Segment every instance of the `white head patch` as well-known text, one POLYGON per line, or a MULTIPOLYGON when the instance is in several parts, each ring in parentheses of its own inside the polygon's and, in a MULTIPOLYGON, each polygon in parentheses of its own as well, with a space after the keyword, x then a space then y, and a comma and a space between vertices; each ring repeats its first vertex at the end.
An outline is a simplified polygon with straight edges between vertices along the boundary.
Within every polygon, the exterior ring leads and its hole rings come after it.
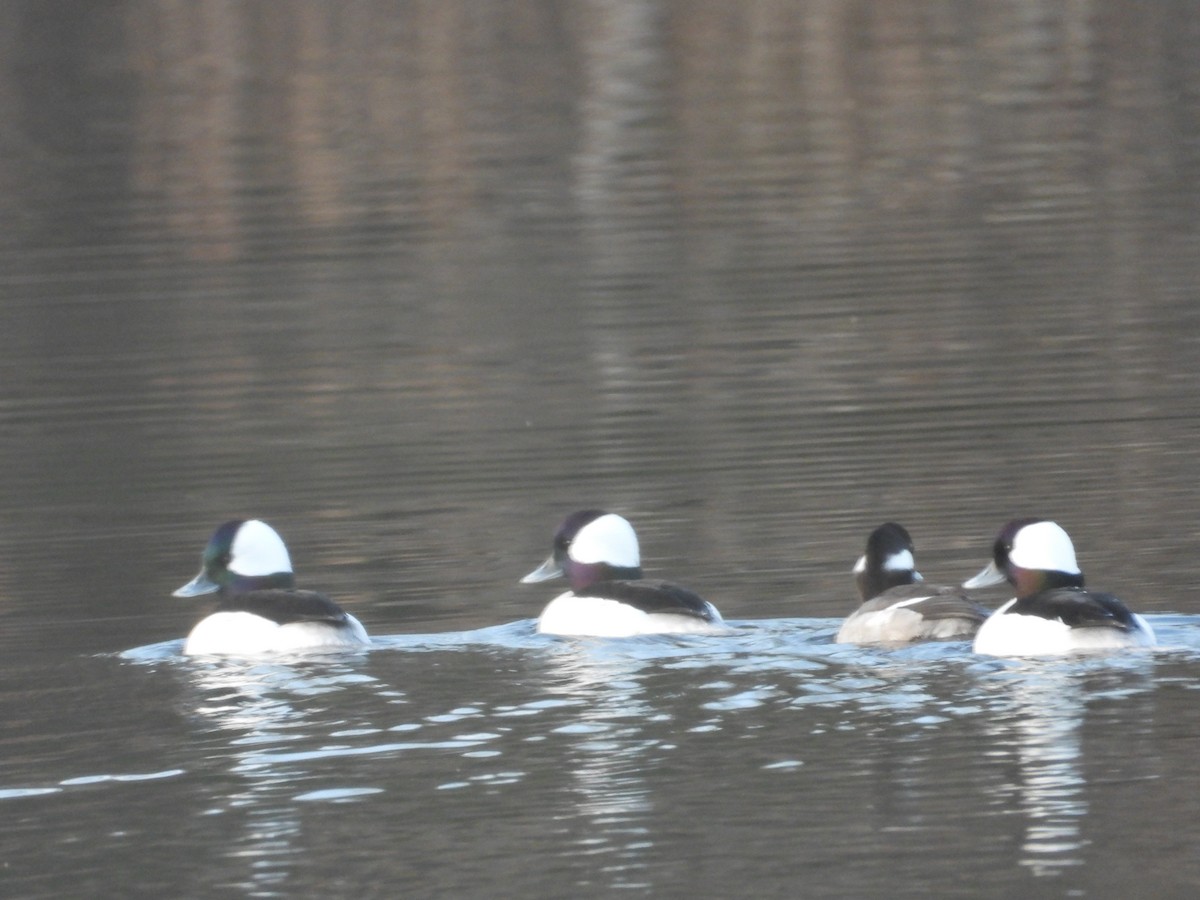
POLYGON ((1080 574, 1072 542, 1065 530, 1052 521, 1040 521, 1021 528, 1015 536, 1009 558, 1012 564, 1027 569, 1063 572, 1069 574, 1080 574))
POLYGON ((584 564, 602 563, 621 568, 640 567, 640 554, 636 534, 630 523, 621 516, 609 513, 599 517, 583 527, 571 542, 568 553, 571 559, 584 564))
POLYGON ((915 567, 915 563, 913 555, 907 548, 892 554, 884 561, 883 568, 886 571, 912 571, 915 567))
POLYGON ((247 520, 237 531, 231 547, 231 558, 227 568, 233 573, 245 576, 262 576, 293 571, 286 546, 280 536, 267 524, 258 520, 247 520))
POLYGON ((866 554, 864 554, 858 558, 852 570, 853 574, 860 574, 866 572, 867 560, 866 554))

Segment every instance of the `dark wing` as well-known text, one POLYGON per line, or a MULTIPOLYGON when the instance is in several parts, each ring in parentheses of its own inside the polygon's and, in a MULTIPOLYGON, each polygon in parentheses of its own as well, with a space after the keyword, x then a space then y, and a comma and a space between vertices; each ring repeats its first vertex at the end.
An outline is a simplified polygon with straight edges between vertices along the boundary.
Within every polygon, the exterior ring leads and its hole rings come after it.
POLYGON ((660 581, 637 580, 633 581, 615 581, 597 582, 584 589, 575 591, 576 596, 591 596, 614 600, 628 604, 646 613, 684 615, 710 622, 714 621, 713 608, 698 595, 678 585, 660 581))
POLYGON ((266 589, 230 595, 224 598, 219 606, 219 611, 242 611, 252 613, 282 625, 301 622, 324 623, 334 626, 343 626, 347 624, 347 614, 334 601, 319 593, 311 591, 276 589, 266 589))
POLYGON ((959 588, 945 586, 936 586, 917 583, 891 588, 861 606, 857 612, 861 613, 881 611, 899 605, 917 612, 927 620, 960 619, 980 624, 989 616, 989 611, 970 600, 959 588))
POLYGON ((1061 588, 1045 591, 1017 601, 1009 610, 1011 614, 1034 615, 1049 619, 1058 619, 1071 628, 1102 627, 1128 631, 1138 630, 1133 615, 1121 601, 1111 594, 1090 592, 1079 588, 1061 588))

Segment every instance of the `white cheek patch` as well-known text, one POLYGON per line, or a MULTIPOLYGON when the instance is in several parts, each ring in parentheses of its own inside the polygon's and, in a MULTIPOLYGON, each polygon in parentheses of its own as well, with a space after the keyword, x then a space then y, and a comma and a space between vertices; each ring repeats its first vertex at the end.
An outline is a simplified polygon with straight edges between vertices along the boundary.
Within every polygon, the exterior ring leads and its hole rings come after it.
POLYGON ((1009 559, 1016 566, 1027 569, 1063 572, 1069 574, 1080 574, 1073 545, 1065 530, 1054 522, 1042 521, 1025 526, 1015 536, 1009 559))
POLYGON ((227 569, 236 574, 246 576, 262 576, 292 571, 289 554, 283 540, 270 526, 260 520, 249 520, 240 527, 231 546, 231 559, 227 569))
POLYGON ((584 564, 604 563, 616 567, 631 568, 640 566, 640 555, 636 533, 628 521, 615 514, 606 514, 589 523, 580 530, 570 544, 569 555, 571 559, 584 564))
POLYGON ((866 555, 863 555, 858 558, 852 570, 852 574, 863 574, 866 570, 867 560, 866 555))
POLYGON ((905 549, 889 556, 885 561, 883 567, 884 571, 912 571, 915 567, 915 561, 913 555, 909 550, 905 549))

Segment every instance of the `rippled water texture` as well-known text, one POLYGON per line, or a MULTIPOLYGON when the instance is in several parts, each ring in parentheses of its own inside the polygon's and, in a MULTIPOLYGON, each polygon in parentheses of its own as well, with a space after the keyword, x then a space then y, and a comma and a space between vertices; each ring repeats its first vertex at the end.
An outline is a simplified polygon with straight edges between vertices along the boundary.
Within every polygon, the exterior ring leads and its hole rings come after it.
POLYGON ((0 799, 0 892, 5 896, 589 896, 1192 897, 1200 880, 1194 807, 1200 605, 1195 598, 1200 309, 1200 13, 1192 3, 1028 2, 1016 4, 689 2, 192 3, 56 1, 0 4, 0 799), (849 570, 874 525, 895 519, 911 530, 925 577, 951 583, 977 572, 1001 523, 1018 515, 1051 515, 1071 532, 1090 585, 1116 592, 1156 626, 1163 646, 1152 651, 1032 663, 975 658, 962 643, 866 650, 830 643, 854 599, 849 570), (211 529, 232 516, 262 516, 286 538, 302 585, 328 592, 366 624, 375 646, 349 657, 221 663, 179 658, 179 641, 208 607, 169 596, 192 575, 211 529), (545 556, 560 517, 588 505, 620 511, 638 527, 647 574, 677 580, 712 600, 739 630, 722 638, 566 641, 537 637, 530 624, 555 587, 516 583, 545 556))

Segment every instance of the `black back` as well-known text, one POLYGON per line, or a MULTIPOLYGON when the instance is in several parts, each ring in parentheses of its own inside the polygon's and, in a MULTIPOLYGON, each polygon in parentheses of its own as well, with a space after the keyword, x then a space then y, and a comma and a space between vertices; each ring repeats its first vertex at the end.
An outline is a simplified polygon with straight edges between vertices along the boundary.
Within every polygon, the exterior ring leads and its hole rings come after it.
POLYGON ((346 612, 328 597, 313 591, 278 589, 266 589, 247 592, 223 592, 217 611, 226 612, 243 611, 257 615, 282 625, 304 622, 328 624, 334 626, 346 626, 348 621, 346 612))
POLYGON ((574 591, 577 596, 610 599, 628 604, 646 613, 659 614, 673 614, 697 618, 709 622, 714 621, 711 607, 700 597, 690 590, 668 582, 648 580, 625 581, 613 580, 595 583, 574 591))
POLYGON ((1113 594, 1090 592, 1074 586, 1042 591, 1031 596, 1018 599, 1008 610, 1007 614, 1031 615, 1053 620, 1060 620, 1070 628, 1104 627, 1127 631, 1137 630, 1137 626, 1129 609, 1113 594))

